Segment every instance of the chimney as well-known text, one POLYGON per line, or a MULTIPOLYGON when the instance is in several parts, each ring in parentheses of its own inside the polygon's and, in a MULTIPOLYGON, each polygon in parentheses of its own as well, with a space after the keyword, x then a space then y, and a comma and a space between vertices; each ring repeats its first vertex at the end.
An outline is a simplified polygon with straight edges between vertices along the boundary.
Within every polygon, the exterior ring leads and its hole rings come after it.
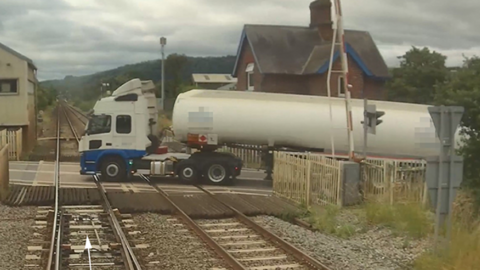
POLYGON ((333 30, 332 28, 333 24, 331 16, 331 6, 332 8, 331 0, 316 0, 311 2, 309 8, 310 6, 310 28, 317 28, 320 35, 322 39, 327 41, 331 41, 333 37, 333 30))

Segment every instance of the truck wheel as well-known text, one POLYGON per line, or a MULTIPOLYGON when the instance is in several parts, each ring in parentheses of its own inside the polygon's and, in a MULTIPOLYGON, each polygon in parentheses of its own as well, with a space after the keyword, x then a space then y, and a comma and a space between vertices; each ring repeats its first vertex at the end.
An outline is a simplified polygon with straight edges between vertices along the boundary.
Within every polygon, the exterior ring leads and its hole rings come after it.
POLYGON ((122 181, 126 179, 126 169, 124 163, 121 159, 117 158, 108 158, 103 161, 102 162, 101 167, 101 171, 102 179, 106 181, 122 181))
POLYGON ((231 183, 230 178, 231 174, 226 166, 221 163, 219 163, 215 162, 210 164, 206 167, 205 176, 205 177, 210 183, 215 184, 220 184, 225 185, 231 183))
POLYGON ((190 184, 196 184, 198 181, 198 170, 193 162, 191 162, 187 160, 180 162, 177 168, 177 173, 180 179, 183 183, 190 184))

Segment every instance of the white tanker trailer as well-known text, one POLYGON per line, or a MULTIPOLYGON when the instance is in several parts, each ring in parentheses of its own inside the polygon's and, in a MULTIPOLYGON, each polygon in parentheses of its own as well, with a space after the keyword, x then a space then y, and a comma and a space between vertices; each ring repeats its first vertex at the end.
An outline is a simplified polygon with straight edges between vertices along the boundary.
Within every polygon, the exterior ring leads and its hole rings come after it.
MULTIPOLYGON (((331 132, 333 132, 335 153, 346 154, 349 150, 346 120, 345 100, 341 98, 331 98, 333 121, 333 128, 330 120, 329 101, 328 97, 269 93, 236 91, 191 90, 178 96, 174 106, 173 117, 173 129, 177 140, 187 142, 189 134, 202 134, 214 144, 230 143, 264 145, 304 149, 318 149, 331 153, 331 132)), ((435 134, 435 129, 426 105, 380 101, 369 101, 369 104, 375 104, 378 111, 384 111, 383 121, 376 129, 376 135, 369 135, 367 155, 392 158, 421 158, 439 154, 439 141, 435 134)), ((363 100, 351 99, 353 124, 354 144, 357 152, 363 148, 363 100)), ((461 143, 457 129, 456 137, 457 147, 461 143)))

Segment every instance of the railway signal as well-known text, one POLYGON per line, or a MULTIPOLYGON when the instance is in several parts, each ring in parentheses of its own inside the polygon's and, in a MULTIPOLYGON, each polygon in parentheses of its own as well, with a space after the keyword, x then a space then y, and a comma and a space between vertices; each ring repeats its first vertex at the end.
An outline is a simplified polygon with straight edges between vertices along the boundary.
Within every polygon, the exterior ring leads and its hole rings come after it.
POLYGON ((383 121, 383 120, 379 119, 386 113, 383 111, 377 111, 376 109, 376 105, 371 104, 367 104, 366 108, 364 110, 364 121, 361 121, 361 122, 366 130, 370 133, 374 135, 376 134, 376 126, 380 125, 383 121))

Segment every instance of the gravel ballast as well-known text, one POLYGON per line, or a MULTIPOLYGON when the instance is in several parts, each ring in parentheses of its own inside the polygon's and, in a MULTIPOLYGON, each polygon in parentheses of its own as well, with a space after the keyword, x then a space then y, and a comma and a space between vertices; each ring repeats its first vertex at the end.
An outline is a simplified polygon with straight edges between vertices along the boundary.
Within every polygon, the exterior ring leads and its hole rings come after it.
POLYGON ((198 269, 198 270, 215 268, 227 268, 222 260, 211 250, 202 241, 198 236, 179 220, 174 217, 148 213, 147 214, 133 215, 134 223, 139 226, 135 229, 142 233, 142 238, 146 239, 141 244, 148 244, 149 248, 138 250, 137 257, 144 262, 145 269, 170 269, 174 270, 187 269, 198 269))
POLYGON ((32 227, 34 225, 34 221, 37 209, 36 207, 11 207, 0 205, 0 241, 2 244, 0 247, 0 268, 3 270, 13 270, 24 269, 25 259, 29 243, 28 239, 32 238, 34 231, 32 227))
POLYGON ((282 238, 328 266, 333 270, 337 269, 362 270, 366 269, 385 270, 409 269, 414 258, 424 251, 428 246, 428 240, 412 240, 408 241, 404 238, 400 237, 394 237, 389 229, 383 228, 375 228, 363 233, 355 235, 348 239, 343 239, 321 233, 322 232, 314 232, 274 217, 268 216, 258 216, 254 220, 282 238))

